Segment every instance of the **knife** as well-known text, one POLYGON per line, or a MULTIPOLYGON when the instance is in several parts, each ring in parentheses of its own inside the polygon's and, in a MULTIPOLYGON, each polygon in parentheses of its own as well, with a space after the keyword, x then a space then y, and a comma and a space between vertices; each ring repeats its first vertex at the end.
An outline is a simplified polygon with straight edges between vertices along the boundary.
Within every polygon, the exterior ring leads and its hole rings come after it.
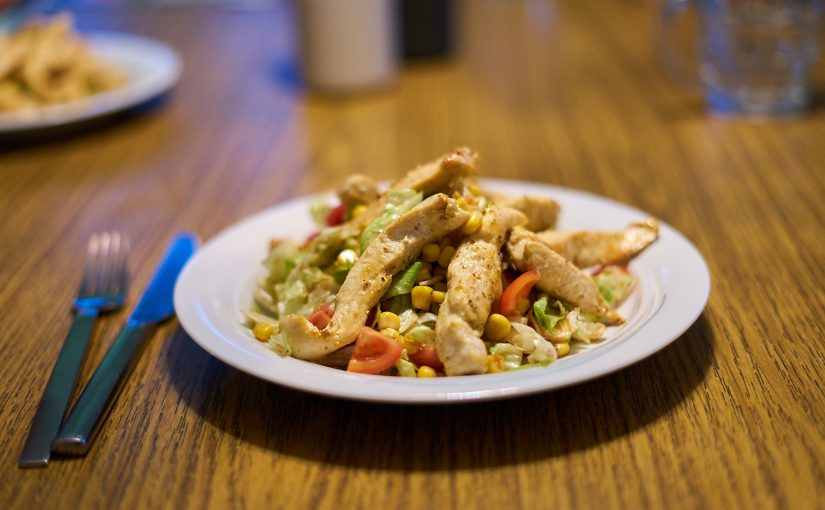
POLYGON ((174 312, 173 297, 175 283, 182 268, 195 251, 197 244, 197 238, 190 234, 180 234, 172 241, 163 260, 133 313, 94 373, 52 444, 52 451, 59 454, 81 456, 87 453, 96 434, 112 406, 137 357, 140 349, 159 323, 171 317, 174 312))

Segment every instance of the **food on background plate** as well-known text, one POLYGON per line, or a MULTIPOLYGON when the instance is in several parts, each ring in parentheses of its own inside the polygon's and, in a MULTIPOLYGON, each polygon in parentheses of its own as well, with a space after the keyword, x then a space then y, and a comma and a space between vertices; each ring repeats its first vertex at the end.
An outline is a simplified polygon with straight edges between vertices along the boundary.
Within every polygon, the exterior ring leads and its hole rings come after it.
POLYGON ((30 21, 11 34, 0 33, 0 112, 33 109, 41 106, 67 102, 123 86, 126 81, 125 76, 118 70, 101 61, 74 31, 72 17, 68 14, 61 14, 48 19, 41 19, 30 21))
POLYGON ((658 224, 653 218, 639 220, 620 232, 559 232, 554 229, 560 206, 548 197, 506 196, 481 190, 475 182, 477 156, 468 149, 462 148, 412 170, 381 194, 378 185, 365 176, 351 176, 338 193, 340 204, 315 203, 310 212, 321 230, 304 241, 273 239, 264 265, 268 274, 260 279, 254 295, 254 304, 245 317, 254 337, 265 342, 277 353, 355 372, 419 378, 491 373, 543 366, 570 353, 571 342, 590 343, 603 340, 607 327, 625 322, 616 309, 632 291, 634 280, 626 263, 658 238, 658 224))

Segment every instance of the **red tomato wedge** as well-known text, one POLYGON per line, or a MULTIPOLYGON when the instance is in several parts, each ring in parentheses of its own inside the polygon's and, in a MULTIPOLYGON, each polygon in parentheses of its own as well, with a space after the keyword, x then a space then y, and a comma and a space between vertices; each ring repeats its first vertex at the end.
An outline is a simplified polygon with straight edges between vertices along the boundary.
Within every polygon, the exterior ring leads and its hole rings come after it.
POLYGON ((401 356, 403 350, 401 345, 393 339, 376 331, 371 328, 363 327, 356 341, 353 353, 347 367, 347 371, 369 374, 377 374, 393 366, 401 356))
POLYGON ((539 281, 540 277, 539 272, 535 269, 522 274, 508 285, 501 297, 499 310, 501 315, 508 317, 515 315, 520 315, 521 313, 518 309, 518 304, 520 300, 526 300, 534 285, 539 281))
POLYGON ((409 354, 409 359, 418 366, 427 366, 438 371, 443 371, 444 367, 433 345, 426 344, 419 346, 418 351, 413 354, 409 354))
POLYGON ((322 330, 326 328, 330 321, 333 314, 333 310, 329 306, 324 303, 322 303, 319 307, 313 314, 308 317, 309 322, 313 324, 317 328, 322 330))
POLYGON ((346 205, 343 203, 332 209, 328 215, 326 222, 328 226, 336 226, 344 223, 346 211, 346 205))

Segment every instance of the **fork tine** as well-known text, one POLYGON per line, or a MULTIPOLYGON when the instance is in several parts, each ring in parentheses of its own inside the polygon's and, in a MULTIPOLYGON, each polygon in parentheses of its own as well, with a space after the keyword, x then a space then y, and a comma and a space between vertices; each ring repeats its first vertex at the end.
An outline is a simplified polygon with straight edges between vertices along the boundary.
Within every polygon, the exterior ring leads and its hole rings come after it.
POLYGON ((84 263, 84 270, 80 286, 79 293, 80 296, 90 295, 94 289, 94 285, 95 267, 97 262, 98 254, 100 246, 99 241, 99 237, 97 234, 93 234, 90 238, 87 247, 87 251, 84 263))
POLYGON ((97 269, 95 294, 106 293, 108 286, 109 274, 111 270, 112 236, 108 231, 101 234, 101 246, 98 259, 99 259, 99 263, 97 269))
POLYGON ((115 294, 124 293, 127 280, 126 266, 128 253, 128 240, 119 232, 112 233, 112 240, 113 248, 110 257, 111 264, 109 268, 108 283, 106 290, 107 294, 115 294))

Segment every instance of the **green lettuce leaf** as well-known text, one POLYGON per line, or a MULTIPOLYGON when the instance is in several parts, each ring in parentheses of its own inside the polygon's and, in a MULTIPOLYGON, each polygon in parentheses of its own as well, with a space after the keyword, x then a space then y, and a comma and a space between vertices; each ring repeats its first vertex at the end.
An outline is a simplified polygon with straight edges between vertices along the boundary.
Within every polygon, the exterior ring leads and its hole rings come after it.
POLYGON ((549 305, 547 296, 543 296, 533 304, 533 311, 535 319, 543 329, 549 331, 553 329, 559 321, 563 319, 566 315, 563 310, 561 311, 549 305))
POLYGON ((406 190, 395 190, 388 193, 386 206, 383 213, 376 218, 366 227, 362 233, 360 241, 360 249, 362 254, 367 247, 384 229, 401 216, 423 200, 423 193, 408 189, 406 190))
POLYGON ((418 275, 423 267, 423 263, 419 261, 415 261, 408 268, 394 276, 390 287, 381 299, 384 300, 397 296, 406 294, 410 294, 416 283, 418 275))

